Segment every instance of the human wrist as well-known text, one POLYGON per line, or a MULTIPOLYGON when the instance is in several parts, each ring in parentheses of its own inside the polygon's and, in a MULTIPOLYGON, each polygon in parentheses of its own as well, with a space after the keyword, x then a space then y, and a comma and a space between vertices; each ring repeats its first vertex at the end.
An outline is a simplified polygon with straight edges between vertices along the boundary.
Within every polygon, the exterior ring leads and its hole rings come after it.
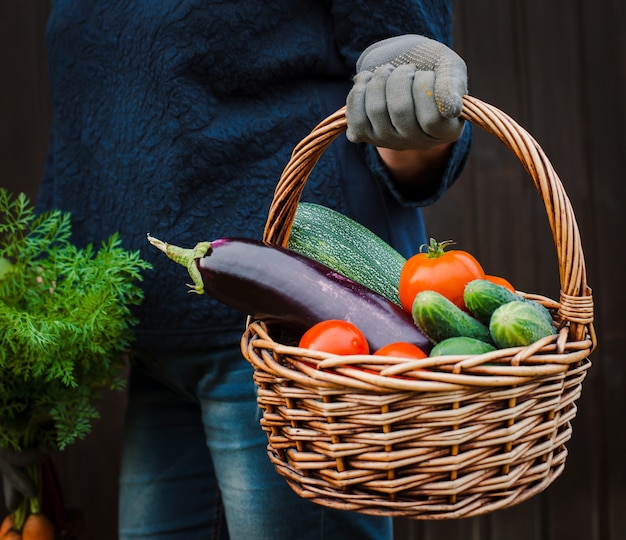
POLYGON ((426 150, 395 150, 381 147, 377 147, 377 152, 391 179, 399 190, 413 198, 418 194, 427 194, 433 191, 438 184, 444 172, 451 155, 454 143, 440 145, 426 150))

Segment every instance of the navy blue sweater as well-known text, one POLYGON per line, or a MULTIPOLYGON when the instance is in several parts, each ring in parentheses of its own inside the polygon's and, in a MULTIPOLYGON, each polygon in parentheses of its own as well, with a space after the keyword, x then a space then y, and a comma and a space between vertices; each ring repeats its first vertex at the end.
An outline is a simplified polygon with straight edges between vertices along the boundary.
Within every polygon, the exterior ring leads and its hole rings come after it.
MULTIPOLYGON (((187 272, 147 244, 146 232, 181 247, 226 236, 261 237, 273 189, 296 144, 321 120, 345 104, 358 55, 367 45, 395 34, 418 33, 451 44, 451 2, 394 0, 274 0, 265 3, 252 0, 182 0, 175 2, 100 0, 54 0, 47 33, 51 91, 54 114, 46 173, 37 203, 38 211, 55 207, 72 213, 73 240, 79 247, 91 242, 95 246, 118 230, 126 248, 140 251, 155 267, 144 275, 145 300, 138 310, 137 346, 143 348, 200 348, 235 343, 242 333, 245 317, 206 297, 187 294, 187 272)), ((308 180, 302 199, 333 207, 365 224, 408 257, 426 240, 419 206, 434 203, 457 178, 469 150, 471 131, 467 125, 436 192, 423 201, 405 201, 394 189, 372 147, 350 144, 342 134, 325 153, 308 180)))

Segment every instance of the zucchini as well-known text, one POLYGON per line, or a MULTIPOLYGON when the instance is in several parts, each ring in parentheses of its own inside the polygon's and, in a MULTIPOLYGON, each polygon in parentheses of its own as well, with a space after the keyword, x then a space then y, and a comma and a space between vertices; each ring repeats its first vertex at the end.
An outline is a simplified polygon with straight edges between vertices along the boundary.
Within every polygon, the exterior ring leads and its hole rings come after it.
POLYGON ((493 343, 489 330, 485 325, 457 306, 451 301, 436 291, 427 290, 419 293, 416 297, 412 307, 412 314, 414 322, 419 329, 435 344, 448 338, 462 336, 474 338, 487 343, 493 343))
POLYGON ((523 346, 527 346, 544 337, 556 334, 556 330, 551 318, 549 322, 543 312, 539 310, 529 302, 519 302, 515 301, 503 305, 496 309, 492 315, 489 327, 493 340, 498 348, 503 348, 523 346))
POLYGON ((362 225, 341 213, 321 205, 307 202, 299 202, 288 242, 288 249, 300 253, 325 265, 345 276, 375 291, 400 306, 398 287, 401 272, 406 260, 401 254, 371 231, 362 225))
POLYGON ((493 345, 477 339, 463 336, 446 338, 434 346, 429 356, 433 357, 436 356, 463 355, 476 355, 481 354, 495 350, 493 345))

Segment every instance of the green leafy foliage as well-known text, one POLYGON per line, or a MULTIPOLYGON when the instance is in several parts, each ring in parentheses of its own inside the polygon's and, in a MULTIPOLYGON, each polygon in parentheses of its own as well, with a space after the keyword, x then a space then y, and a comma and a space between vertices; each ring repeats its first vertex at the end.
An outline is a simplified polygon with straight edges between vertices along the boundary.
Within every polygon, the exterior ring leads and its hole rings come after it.
POLYGON ((123 389, 124 354, 133 340, 132 327, 137 323, 130 308, 142 302, 141 271, 151 267, 138 253, 124 250, 118 235, 114 234, 96 250, 90 245, 80 250, 70 242, 71 228, 70 214, 55 210, 37 215, 24 194, 14 195, 0 188, 0 446, 19 448, 40 444, 61 449, 90 433, 92 420, 99 417, 94 404, 105 388, 123 389))

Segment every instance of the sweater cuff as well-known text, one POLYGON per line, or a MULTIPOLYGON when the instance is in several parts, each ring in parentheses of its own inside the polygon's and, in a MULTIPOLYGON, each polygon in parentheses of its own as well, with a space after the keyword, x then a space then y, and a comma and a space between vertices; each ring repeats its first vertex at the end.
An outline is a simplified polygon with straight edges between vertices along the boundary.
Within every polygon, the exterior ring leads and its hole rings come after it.
POLYGON ((367 144, 363 146, 366 164, 375 179, 383 184, 386 188, 400 204, 409 207, 421 207, 430 205, 437 201, 454 183, 460 175, 467 161, 471 147, 473 128, 472 124, 466 122, 462 136, 453 145, 452 152, 442 176, 436 188, 427 198, 415 199, 404 196, 390 177, 387 169, 374 146, 367 144))

